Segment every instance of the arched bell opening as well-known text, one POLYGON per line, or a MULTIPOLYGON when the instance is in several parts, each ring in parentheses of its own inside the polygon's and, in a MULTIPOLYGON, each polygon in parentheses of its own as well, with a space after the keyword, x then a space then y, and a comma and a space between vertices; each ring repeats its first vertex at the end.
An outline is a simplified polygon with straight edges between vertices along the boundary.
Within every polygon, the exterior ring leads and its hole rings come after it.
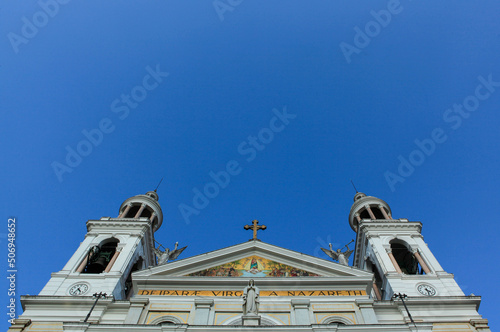
POLYGON ((143 269, 143 263, 144 261, 142 257, 139 257, 139 258, 136 263, 132 266, 131 270, 129 273, 125 282, 124 293, 125 291, 125 298, 128 299, 133 295, 133 290, 132 273, 139 270, 143 269))
POLYGON ((126 208, 125 208, 121 217, 124 218, 136 218, 134 219, 143 218, 149 218, 153 215, 153 211, 151 207, 147 206, 146 204, 136 203, 132 203, 126 208))
POLYGON ((402 241, 396 240, 392 240, 390 243, 391 247, 391 251, 393 256, 399 267, 402 273, 406 274, 413 275, 425 274, 423 269, 415 256, 409 248, 408 244, 402 241))
POLYGON ((141 205, 139 204, 135 204, 131 206, 126 215, 124 215, 124 218, 134 218, 137 213, 141 207, 141 205))
POLYGON ((359 213, 361 214, 359 214, 361 219, 371 219, 370 215, 369 214, 368 210, 364 209, 359 213))
POLYGON ((150 218, 152 215, 152 211, 146 208, 147 209, 144 209, 142 213, 141 213, 139 217, 143 217, 150 218))
POLYGON ((379 207, 371 207, 371 209, 375 217, 375 219, 386 219, 383 214, 379 207))
POLYGON ((385 209, 383 207, 375 206, 368 206, 364 208, 359 212, 360 219, 366 219, 379 220, 377 219, 383 220, 388 219, 388 211, 386 210, 382 211, 381 209, 385 209))
POLYGON ((117 246, 120 241, 114 238, 110 238, 101 242, 98 246, 94 246, 90 248, 88 253, 85 259, 86 260, 86 264, 82 272, 82 273, 97 274, 104 272, 107 268, 116 252, 117 246))

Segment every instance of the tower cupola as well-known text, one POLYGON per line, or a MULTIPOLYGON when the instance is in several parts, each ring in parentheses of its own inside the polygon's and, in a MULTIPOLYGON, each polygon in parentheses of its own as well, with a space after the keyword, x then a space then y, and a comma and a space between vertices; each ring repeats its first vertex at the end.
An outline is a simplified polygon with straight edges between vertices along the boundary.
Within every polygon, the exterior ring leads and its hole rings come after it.
POLYGON ((155 189, 155 191, 150 191, 143 195, 137 195, 129 198, 124 201, 120 207, 119 212, 118 218, 132 218, 136 219, 145 217, 151 219, 153 226, 153 231, 155 232, 162 226, 163 216, 161 208, 158 202, 159 198, 158 194, 155 189))
POLYGON ((392 213, 390 208, 388 204, 384 201, 376 197, 371 196, 367 196, 361 192, 357 192, 354 197, 354 202, 351 208, 349 215, 349 223, 352 229, 357 232, 359 223, 362 219, 381 220, 388 220, 392 219, 392 213))

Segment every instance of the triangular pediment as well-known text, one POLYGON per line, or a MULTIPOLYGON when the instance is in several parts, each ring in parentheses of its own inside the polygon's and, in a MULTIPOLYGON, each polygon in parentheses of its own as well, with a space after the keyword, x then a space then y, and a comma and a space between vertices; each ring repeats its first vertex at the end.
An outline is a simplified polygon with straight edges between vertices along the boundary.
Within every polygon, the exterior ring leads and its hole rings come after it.
POLYGON ((350 277, 358 277, 371 278, 372 274, 359 269, 290 250, 259 241, 249 241, 240 244, 199 255, 138 271, 133 274, 135 280, 156 277, 172 277, 185 279, 194 278, 199 279, 200 277, 213 279, 218 278, 236 277, 253 278, 287 278, 350 277))

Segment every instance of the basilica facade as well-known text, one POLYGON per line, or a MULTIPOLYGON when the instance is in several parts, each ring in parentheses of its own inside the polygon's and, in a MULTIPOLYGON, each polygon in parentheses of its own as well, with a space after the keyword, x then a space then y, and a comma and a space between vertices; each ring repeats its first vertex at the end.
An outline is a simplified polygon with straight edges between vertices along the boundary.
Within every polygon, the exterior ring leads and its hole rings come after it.
POLYGON ((324 248, 325 253, 339 262, 322 259, 259 241, 257 231, 264 226, 255 221, 245 227, 254 231, 253 240, 200 255, 176 260, 184 248, 166 249, 156 245, 154 234, 162 226, 163 216, 156 190, 124 200, 116 218, 105 217, 87 221, 87 233, 83 241, 61 271, 53 273, 49 281, 38 295, 20 297, 24 312, 12 325, 8 331, 84 331, 93 332, 158 331, 385 331, 489 331, 488 322, 477 311, 481 300, 480 296, 466 296, 455 281, 453 275, 443 269, 421 235, 422 224, 404 219, 394 219, 389 205, 379 198, 356 193, 349 215, 349 223, 356 235, 354 247, 342 249, 324 248), (353 254, 352 267, 347 263, 353 254))

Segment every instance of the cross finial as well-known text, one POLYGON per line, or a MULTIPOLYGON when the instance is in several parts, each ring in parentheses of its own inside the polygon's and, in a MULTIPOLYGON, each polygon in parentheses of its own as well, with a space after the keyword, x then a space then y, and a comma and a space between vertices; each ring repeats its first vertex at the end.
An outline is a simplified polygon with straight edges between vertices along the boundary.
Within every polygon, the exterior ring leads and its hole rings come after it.
POLYGON ((253 220, 252 223, 254 225, 245 225, 244 228, 246 230, 253 229, 253 240, 257 240, 257 231, 260 230, 265 230, 267 227, 264 225, 259 226, 258 223, 260 223, 256 220, 253 220))

